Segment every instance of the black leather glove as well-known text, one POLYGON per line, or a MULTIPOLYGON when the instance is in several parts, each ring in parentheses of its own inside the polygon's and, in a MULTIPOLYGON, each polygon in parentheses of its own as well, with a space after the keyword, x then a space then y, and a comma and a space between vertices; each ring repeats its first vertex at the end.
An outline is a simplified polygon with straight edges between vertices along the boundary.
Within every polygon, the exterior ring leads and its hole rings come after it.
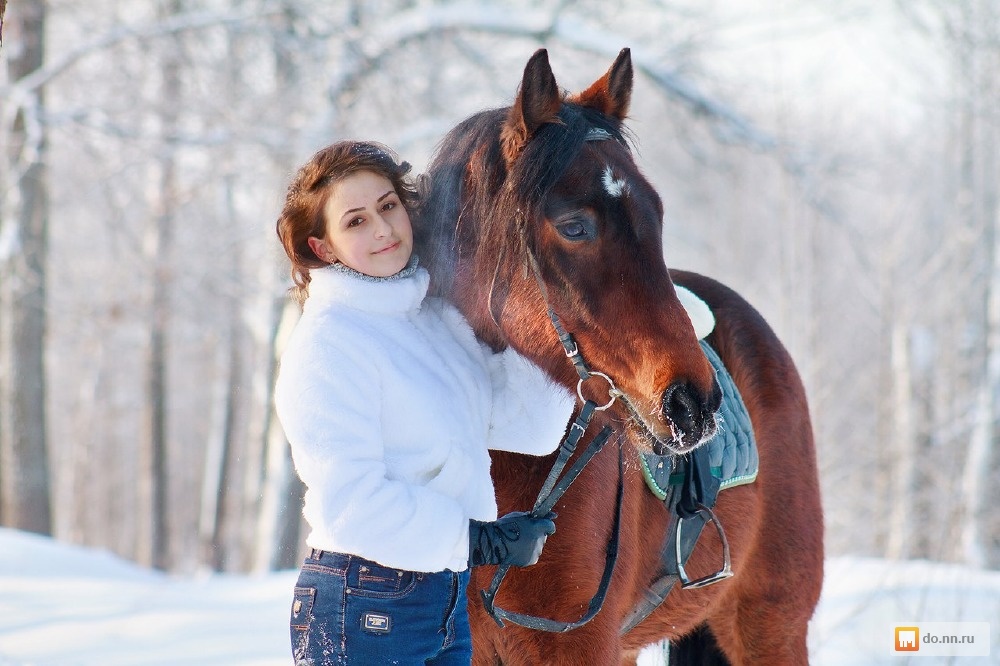
POLYGON ((470 521, 470 566, 505 564, 524 567, 538 562, 546 537, 555 532, 554 512, 542 517, 535 517, 525 512, 512 512, 492 522, 470 521))

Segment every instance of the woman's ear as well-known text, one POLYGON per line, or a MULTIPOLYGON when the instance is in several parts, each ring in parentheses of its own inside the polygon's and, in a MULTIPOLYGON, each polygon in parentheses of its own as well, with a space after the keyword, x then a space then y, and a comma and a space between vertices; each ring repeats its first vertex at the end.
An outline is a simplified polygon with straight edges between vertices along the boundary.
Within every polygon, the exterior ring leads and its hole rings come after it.
POLYGON ((308 244, 317 258, 328 263, 335 263, 337 260, 335 255, 326 240, 311 235, 308 239, 308 244))

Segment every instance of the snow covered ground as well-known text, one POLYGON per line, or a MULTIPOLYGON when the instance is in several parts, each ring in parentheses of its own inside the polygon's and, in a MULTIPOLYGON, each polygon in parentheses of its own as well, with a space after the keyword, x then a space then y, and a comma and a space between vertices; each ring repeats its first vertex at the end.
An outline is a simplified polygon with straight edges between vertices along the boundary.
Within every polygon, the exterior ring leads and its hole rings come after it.
MULTIPOLYGON (((74 547, 25 533, 0 528, 0 666, 290 666, 286 621, 295 572, 287 571, 260 577, 217 575, 183 579, 145 570, 108 554, 74 547)), ((823 597, 811 630, 811 663, 815 666, 902 666, 912 661, 892 654, 893 625, 938 621, 990 622, 991 657, 925 658, 915 661, 918 666, 938 664, 1000 664, 1000 572, 981 572, 953 566, 923 562, 894 562, 856 558, 835 558, 828 561, 823 597)), ((654 648, 643 654, 643 665, 659 664, 654 648)))

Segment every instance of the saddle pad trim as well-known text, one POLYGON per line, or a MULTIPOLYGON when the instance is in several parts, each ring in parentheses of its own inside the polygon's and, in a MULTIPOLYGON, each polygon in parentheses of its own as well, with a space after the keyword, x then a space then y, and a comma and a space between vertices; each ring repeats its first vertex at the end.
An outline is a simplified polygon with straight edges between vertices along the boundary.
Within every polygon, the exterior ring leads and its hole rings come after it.
MULTIPOLYGON (((646 456, 639 455, 639 460, 641 464, 644 478, 651 492, 660 500, 665 500, 668 495, 668 491, 664 489, 660 488, 659 484, 655 481, 646 456)), ((752 472, 747 474, 736 476, 720 482, 720 490, 754 483, 758 475, 758 470, 752 472)), ((672 474, 668 485, 673 486, 679 485, 682 481, 682 476, 672 474)), ((722 471, 720 466, 713 466, 711 469, 712 476, 718 479, 722 477, 722 471)))
POLYGON ((668 494, 666 490, 661 488, 653 478, 653 474, 648 464, 647 457, 641 454, 638 456, 643 472, 643 476, 650 491, 660 500, 666 500, 668 494))
MULTIPOLYGON (((720 491, 729 488, 752 483, 756 480, 758 473, 756 470, 754 472, 747 474, 734 477, 725 481, 722 481, 720 485, 720 491)), ((716 467, 712 469, 713 474, 714 476, 716 467)))

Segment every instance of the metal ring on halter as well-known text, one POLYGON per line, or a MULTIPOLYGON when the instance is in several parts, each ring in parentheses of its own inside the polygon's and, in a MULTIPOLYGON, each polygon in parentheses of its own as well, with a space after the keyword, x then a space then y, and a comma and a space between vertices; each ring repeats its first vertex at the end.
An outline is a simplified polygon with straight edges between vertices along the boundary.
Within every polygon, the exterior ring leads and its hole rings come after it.
MULTIPOLYGON (((609 398, 608 402, 603 405, 594 407, 595 411, 602 411, 608 409, 615 401, 619 397, 623 395, 617 388, 611 378, 607 375, 598 371, 590 371, 588 375, 601 377, 608 382, 609 386, 608 394, 609 398)), ((578 381, 577 390, 578 396, 582 402, 587 402, 582 393, 582 386, 585 380, 582 378, 578 381)))

